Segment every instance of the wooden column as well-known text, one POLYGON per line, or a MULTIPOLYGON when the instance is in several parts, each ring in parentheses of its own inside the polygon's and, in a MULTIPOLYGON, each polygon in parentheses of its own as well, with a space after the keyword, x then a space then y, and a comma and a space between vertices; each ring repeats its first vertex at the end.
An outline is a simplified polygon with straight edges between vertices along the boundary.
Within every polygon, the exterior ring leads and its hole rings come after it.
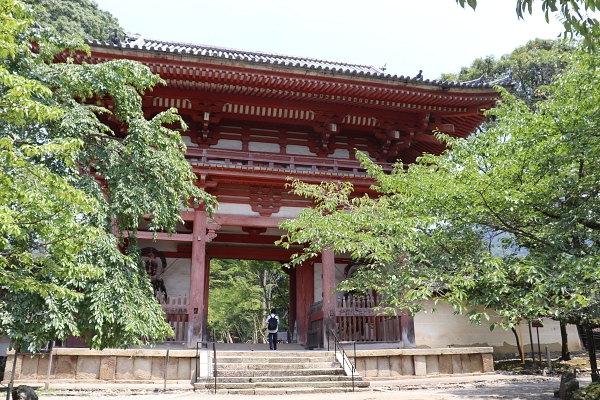
POLYGON ((308 312, 309 308, 314 302, 314 277, 313 262, 307 261, 295 268, 296 274, 296 313, 297 335, 297 342, 304 345, 307 343, 308 321, 308 312))
POLYGON ((289 280, 289 326, 290 334, 287 340, 295 340, 294 334, 294 330, 296 321, 296 311, 297 293, 296 284, 297 286, 296 276, 297 268, 288 270, 289 280))
POLYGON ((192 240, 192 249, 190 273, 190 299, 188 311, 188 343, 190 347, 195 347, 197 342, 206 340, 206 320, 204 316, 207 314, 207 304, 205 301, 205 294, 206 288, 205 283, 205 279, 207 271, 206 264, 206 244, 207 240, 206 229, 206 211, 195 211, 194 218, 192 240))
POLYGON ((211 259, 207 256, 205 259, 204 291, 204 297, 203 316, 202 314, 203 322, 203 341, 212 341, 213 339, 211 332, 208 331, 207 326, 208 316, 209 294, 210 263, 211 259))
POLYGON ((403 345, 403 348, 416 348, 415 336, 414 325, 414 318, 410 317, 407 310, 403 310, 400 318, 401 328, 401 337, 403 345))
MULTIPOLYGON (((334 290, 335 286, 335 257, 333 251, 329 250, 325 250, 322 254, 322 278, 323 300, 323 319, 324 347, 327 347, 327 344, 330 337, 330 330, 334 330, 336 325, 335 310, 336 306, 336 302, 334 290)), ((330 342, 330 348, 332 343, 330 342)))

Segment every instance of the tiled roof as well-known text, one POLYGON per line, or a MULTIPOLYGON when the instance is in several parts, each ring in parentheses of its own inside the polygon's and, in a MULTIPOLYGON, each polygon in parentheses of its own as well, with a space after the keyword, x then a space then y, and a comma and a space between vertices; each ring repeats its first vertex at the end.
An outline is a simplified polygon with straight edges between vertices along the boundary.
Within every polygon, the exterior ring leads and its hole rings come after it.
POLYGON ((123 41, 114 37, 108 42, 102 42, 86 40, 87 44, 95 46, 129 49, 137 49, 167 53, 186 54, 203 57, 227 59, 259 64, 278 65, 312 70, 336 72, 342 74, 375 77, 402 81, 408 83, 423 83, 440 86, 455 87, 481 87, 488 88, 496 85, 505 86, 513 85, 511 75, 493 82, 484 82, 483 76, 476 80, 465 82, 454 82, 423 79, 422 70, 415 77, 387 74, 383 69, 368 65, 346 63, 302 57, 263 52, 242 50, 206 45, 153 39, 142 36, 126 34, 123 41))

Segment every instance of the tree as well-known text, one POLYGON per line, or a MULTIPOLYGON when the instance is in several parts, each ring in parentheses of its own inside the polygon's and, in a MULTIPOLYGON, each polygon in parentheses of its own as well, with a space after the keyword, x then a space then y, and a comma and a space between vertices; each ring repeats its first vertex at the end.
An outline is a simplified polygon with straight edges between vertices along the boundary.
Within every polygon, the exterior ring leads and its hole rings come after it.
POLYGON ((279 331, 285 331, 287 327, 287 317, 289 293, 289 283, 288 276, 282 271, 280 262, 269 262, 253 260, 224 260, 219 259, 211 261, 211 270, 209 300, 209 315, 208 320, 209 330, 217 332, 222 340, 226 342, 234 342, 234 336, 238 342, 266 343, 266 336, 263 324, 270 310, 276 307, 280 316, 279 331))
POLYGON ((29 4, 35 8, 36 12, 35 17, 35 21, 42 26, 47 28, 52 27, 61 35, 72 35, 84 39, 107 41, 114 28, 121 32, 125 31, 119 24, 117 18, 108 12, 99 9, 97 3, 91 0, 24 0, 24 2, 29 4))
MULTIPOLYGON (((551 83, 566 69, 572 52, 577 50, 572 42, 553 40, 536 39, 497 59, 492 56, 476 59, 469 67, 465 67, 457 74, 443 74, 442 79, 454 81, 467 81, 477 79, 482 76, 487 80, 496 80, 511 74, 514 84, 510 91, 513 96, 525 102, 529 107, 533 107, 539 101, 545 99, 546 94, 542 88, 551 83)), ((570 359, 568 348, 568 340, 565 321, 561 321, 562 349, 562 359, 570 359)), ((480 129, 488 129, 496 123, 494 118, 483 123, 480 129)))
POLYGON ((598 324, 599 285, 599 224, 600 141, 597 133, 600 120, 600 56, 579 51, 570 55, 569 66, 560 77, 543 89, 545 99, 530 106, 502 90, 503 101, 489 115, 496 117, 497 124, 464 140, 439 135, 452 150, 440 156, 425 155, 405 171, 400 162, 392 174, 386 174, 363 154, 358 157, 378 181, 379 198, 351 198, 351 185, 330 183, 315 186, 293 181, 292 192, 316 199, 316 207, 302 212, 298 219, 281 224, 288 231, 287 241, 306 244, 306 251, 291 261, 297 264, 329 247, 368 263, 353 279, 343 282, 341 290, 376 289, 385 300, 385 305, 397 310, 407 308, 413 313, 423 310, 426 299, 449 302, 458 312, 466 312, 475 324, 483 318, 491 319, 493 326, 513 327, 523 319, 546 317, 582 324, 598 324))
MULTIPOLYGON (((600 9, 600 0, 542 0, 542 10, 545 15, 546 22, 548 22, 551 13, 558 13, 561 21, 565 29, 563 36, 573 38, 574 35, 580 35, 584 41, 584 45, 590 48, 595 48, 600 37, 600 25, 597 19, 590 15, 600 9)), ((517 0, 516 5, 516 13, 519 19, 523 19, 526 12, 532 14, 534 0, 517 0)), ((467 4, 475 11, 477 4, 477 0, 455 0, 463 9, 467 4)))
POLYGON ((535 39, 522 46, 518 47, 509 54, 504 55, 497 59, 492 55, 474 60, 470 66, 461 68, 459 73, 443 73, 440 79, 446 81, 455 81, 459 82, 475 80, 483 76, 486 81, 493 81, 511 75, 513 84, 510 93, 530 106, 544 98, 540 88, 551 83, 566 68, 570 53, 575 50, 575 45, 571 42, 556 40, 535 39))
POLYGON ((63 340, 70 334, 83 337, 91 348, 122 347, 151 340, 161 340, 171 332, 160 306, 154 299, 136 244, 137 226, 146 216, 148 228, 155 231, 173 232, 176 223, 181 222, 180 207, 190 199, 202 204, 212 213, 215 200, 193 184, 195 177, 184 157, 185 147, 177 132, 164 126, 185 125, 173 108, 146 121, 141 110, 141 95, 162 80, 141 64, 124 60, 88 65, 51 63, 55 54, 64 51, 89 51, 79 40, 57 37, 51 30, 34 27, 32 8, 17 0, 0 0, 0 332, 11 339, 13 347, 34 350, 55 339, 63 340), (113 110, 105 107, 109 101, 113 110))

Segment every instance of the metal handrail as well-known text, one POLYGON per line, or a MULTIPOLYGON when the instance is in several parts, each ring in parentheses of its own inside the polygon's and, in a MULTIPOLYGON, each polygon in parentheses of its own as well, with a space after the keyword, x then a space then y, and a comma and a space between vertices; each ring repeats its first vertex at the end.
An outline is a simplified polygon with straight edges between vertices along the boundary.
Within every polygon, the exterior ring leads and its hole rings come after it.
POLYGON ((216 333, 214 329, 213 331, 213 365, 214 385, 214 392, 216 395, 217 391, 217 363, 216 342, 216 333))
MULTIPOLYGON (((197 383, 198 382, 200 357, 199 356, 199 350, 202 349, 207 349, 208 351, 208 343, 210 342, 204 341, 199 341, 201 342, 196 342, 196 364, 195 383, 197 383)), ((213 344, 213 372, 215 376, 215 393, 216 391, 216 346, 214 341, 213 344)), ((195 391, 195 384, 193 390, 195 391)))
MULTIPOLYGON (((337 337, 335 331, 331 328, 329 332, 332 337, 334 342, 334 354, 337 358, 337 352, 339 351, 342 357, 344 365, 341 366, 345 368, 345 364, 349 365, 351 371, 352 383, 352 391, 355 392, 355 381, 354 377, 356 373, 356 368, 355 366, 346 355, 345 351, 341 345, 341 343, 337 337)), ((356 360, 356 347, 354 347, 354 351, 355 355, 354 357, 356 360)), ((329 350, 329 339, 328 342, 328 352, 329 350)))

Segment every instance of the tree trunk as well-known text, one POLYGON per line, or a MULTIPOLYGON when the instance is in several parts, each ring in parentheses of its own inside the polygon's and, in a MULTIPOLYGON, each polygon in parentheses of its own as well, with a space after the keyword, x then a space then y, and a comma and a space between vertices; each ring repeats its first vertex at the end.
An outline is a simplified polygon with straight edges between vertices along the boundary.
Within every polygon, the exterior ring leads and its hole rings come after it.
POLYGON ((561 358, 563 361, 567 361, 571 360, 571 358, 568 346, 568 337, 567 333, 566 328, 567 323, 561 319, 560 323, 561 343, 562 343, 561 350, 561 358))
POLYGON ((513 327, 511 329, 515 337, 518 351, 520 360, 521 359, 523 359, 523 355, 521 352, 521 347, 519 339, 519 336, 515 328, 513 327))

